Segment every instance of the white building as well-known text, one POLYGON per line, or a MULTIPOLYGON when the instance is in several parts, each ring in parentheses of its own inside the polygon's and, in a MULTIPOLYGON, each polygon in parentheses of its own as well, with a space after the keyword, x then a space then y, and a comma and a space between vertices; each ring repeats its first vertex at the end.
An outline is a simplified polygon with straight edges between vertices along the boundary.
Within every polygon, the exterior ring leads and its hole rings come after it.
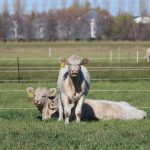
POLYGON ((145 24, 150 23, 150 17, 143 16, 145 17, 137 17, 134 19, 135 23, 140 24, 138 23, 142 23, 145 24))

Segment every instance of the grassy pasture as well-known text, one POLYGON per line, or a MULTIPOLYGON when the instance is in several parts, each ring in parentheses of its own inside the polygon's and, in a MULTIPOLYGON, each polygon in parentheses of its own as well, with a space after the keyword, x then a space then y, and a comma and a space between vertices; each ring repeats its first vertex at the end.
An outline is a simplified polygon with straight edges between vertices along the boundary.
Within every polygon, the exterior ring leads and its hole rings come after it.
MULTIPOLYGON (((150 108, 145 108, 150 106, 149 98, 150 96, 150 91, 131 91, 134 90, 149 90, 149 80, 139 80, 127 81, 129 80, 122 81, 121 78, 149 78, 150 70, 126 70, 122 71, 109 69, 105 70, 101 68, 93 70, 89 67, 149 67, 149 65, 144 59, 140 59, 140 63, 136 64, 136 59, 133 60, 129 58, 133 57, 137 54, 130 52, 119 53, 121 57, 131 56, 126 60, 121 59, 120 61, 114 59, 110 64, 110 60, 100 59, 93 59, 90 64, 85 65, 89 68, 92 79, 105 79, 109 78, 116 79, 120 78, 119 81, 91 81, 91 90, 130 90, 128 91, 111 91, 89 92, 88 98, 113 100, 118 101, 125 101, 137 107, 140 107, 147 112, 148 116, 145 120, 121 121, 122 120, 99 121, 83 121, 80 125, 75 123, 74 120, 68 127, 62 122, 57 122, 57 118, 43 122, 37 118, 39 114, 32 104, 32 98, 27 97, 26 91, 1 91, 2 90, 24 90, 29 86, 37 87, 37 86, 50 88, 51 87, 56 87, 56 81, 58 74, 57 70, 59 66, 57 60, 48 58, 48 48, 52 47, 52 58, 63 56, 68 56, 72 54, 78 54, 82 56, 86 56, 96 58, 110 57, 109 53, 105 53, 104 49, 113 50, 119 49, 134 50, 139 50, 140 57, 144 57, 146 49, 150 46, 150 42, 88 42, 84 41, 82 42, 55 42, 51 43, 45 42, 17 43, 9 42, 5 44, 0 42, 0 80, 16 80, 18 75, 17 70, 11 67, 17 67, 17 62, 16 57, 20 57, 20 67, 27 67, 26 69, 20 69, 20 78, 25 80, 39 80, 39 82, 22 82, 18 83, 14 82, 0 82, 0 104, 0 108, 17 108, 15 109, 0 109, 0 149, 10 149, 14 150, 19 149, 27 150, 34 149, 43 149, 60 150, 64 149, 73 150, 77 149, 84 150, 88 149, 99 150, 126 150, 128 149, 149 150, 150 145, 149 141, 150 137, 150 108), (55 67, 53 72, 52 69, 42 72, 37 69, 29 67, 55 67), (47 81, 43 82, 43 79, 52 79, 53 82, 47 81), (28 109, 16 109, 18 108, 30 108, 28 109), (28 60, 24 58, 35 58, 28 60), (36 70, 36 72, 28 71, 30 70, 36 70), (6 58, 11 58, 11 60, 7 60, 6 58), (16 72, 9 72, 11 71, 16 71, 16 72)), ((118 58, 118 51, 113 51, 113 56, 118 58)))

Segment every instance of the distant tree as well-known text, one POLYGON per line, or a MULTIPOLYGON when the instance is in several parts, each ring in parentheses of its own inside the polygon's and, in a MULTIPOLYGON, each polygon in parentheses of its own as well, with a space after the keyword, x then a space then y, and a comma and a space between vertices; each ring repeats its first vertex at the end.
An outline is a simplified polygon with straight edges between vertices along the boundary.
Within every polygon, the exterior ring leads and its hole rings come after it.
POLYGON ((91 4, 89 0, 85 0, 84 4, 83 5, 84 7, 89 8, 91 7, 91 4))
POLYGON ((147 16, 148 12, 148 1, 146 0, 140 0, 139 3, 140 11, 140 15, 143 16, 147 16))
POLYGON ((7 0, 4 0, 3 6, 2 13, 0 20, 0 38, 5 41, 7 40, 8 30, 8 25, 10 20, 9 17, 10 17, 9 12, 8 4, 7 0))
POLYGON ((48 11, 50 12, 46 15, 47 24, 46 22, 45 33, 46 38, 45 36, 46 40, 48 40, 53 41, 57 39, 57 21, 56 14, 52 14, 54 13, 52 11, 48 11))
POLYGON ((24 13, 25 9, 25 5, 26 7, 25 2, 24 0, 14 0, 13 6, 14 10, 14 12, 16 15, 20 15, 24 13))
POLYGON ((5 18, 9 17, 9 13, 8 2, 9 1, 5 0, 4 1, 2 9, 3 7, 2 12, 3 17, 7 17, 5 18))
POLYGON ((50 0, 50 4, 52 9, 56 9, 58 0, 50 0))
POLYGON ((118 0, 118 14, 120 14, 124 12, 125 4, 124 0, 118 0))
POLYGON ((128 38, 130 31, 132 27, 132 24, 133 16, 132 16, 128 14, 123 13, 115 17, 114 18, 112 26, 112 31, 111 35, 113 40, 128 40, 128 38))
POLYGON ((133 15, 134 15, 135 7, 135 0, 130 0, 130 3, 128 3, 128 9, 130 14, 133 15))
POLYGON ((73 0, 72 5, 74 7, 80 7, 80 1, 78 0, 73 0))
POLYGON ((25 38, 25 34, 24 31, 25 33, 25 28, 27 28, 26 26, 26 22, 27 18, 26 20, 24 13, 25 9, 25 0, 14 0, 14 6, 13 4, 14 8, 13 6, 14 10, 14 16, 13 18, 15 22, 14 25, 15 23, 15 37, 17 41, 21 38, 19 37, 21 34, 22 38, 24 36, 25 38))
POLYGON ((61 0, 61 5, 62 9, 65 9, 67 4, 67 0, 61 0))
POLYGON ((102 1, 103 9, 109 11, 110 9, 110 1, 108 0, 104 0, 102 1))

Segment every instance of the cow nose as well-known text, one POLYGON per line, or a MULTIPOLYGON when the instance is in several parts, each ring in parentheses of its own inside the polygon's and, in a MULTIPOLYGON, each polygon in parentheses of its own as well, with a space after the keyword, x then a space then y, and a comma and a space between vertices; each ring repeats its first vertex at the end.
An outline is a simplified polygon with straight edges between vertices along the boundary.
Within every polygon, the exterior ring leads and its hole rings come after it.
POLYGON ((72 70, 72 74, 73 73, 77 74, 78 71, 76 70, 72 70))
POLYGON ((38 100, 34 100, 33 103, 35 105, 40 104, 40 101, 38 100))

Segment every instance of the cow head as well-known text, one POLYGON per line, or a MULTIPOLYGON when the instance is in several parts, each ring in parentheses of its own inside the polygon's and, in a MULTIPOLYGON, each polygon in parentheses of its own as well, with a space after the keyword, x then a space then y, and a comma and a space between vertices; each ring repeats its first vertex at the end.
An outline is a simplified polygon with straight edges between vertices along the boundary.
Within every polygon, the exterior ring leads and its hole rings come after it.
POLYGON ((87 64, 89 62, 89 58, 80 58, 79 56, 73 55, 71 56, 67 59, 63 58, 60 59, 60 62, 63 63, 63 62, 68 65, 68 71, 70 76, 73 77, 77 77, 79 72, 80 72, 81 68, 81 65, 87 64))
POLYGON ((58 90, 54 88, 50 88, 48 91, 46 88, 37 88, 35 91, 32 87, 28 87, 27 90, 27 94, 28 92, 29 97, 34 97, 33 104, 37 107, 41 107, 43 106, 44 107, 45 102, 46 104, 46 100, 50 100, 50 101, 55 98, 55 95, 56 97, 58 91, 56 91, 58 90))

